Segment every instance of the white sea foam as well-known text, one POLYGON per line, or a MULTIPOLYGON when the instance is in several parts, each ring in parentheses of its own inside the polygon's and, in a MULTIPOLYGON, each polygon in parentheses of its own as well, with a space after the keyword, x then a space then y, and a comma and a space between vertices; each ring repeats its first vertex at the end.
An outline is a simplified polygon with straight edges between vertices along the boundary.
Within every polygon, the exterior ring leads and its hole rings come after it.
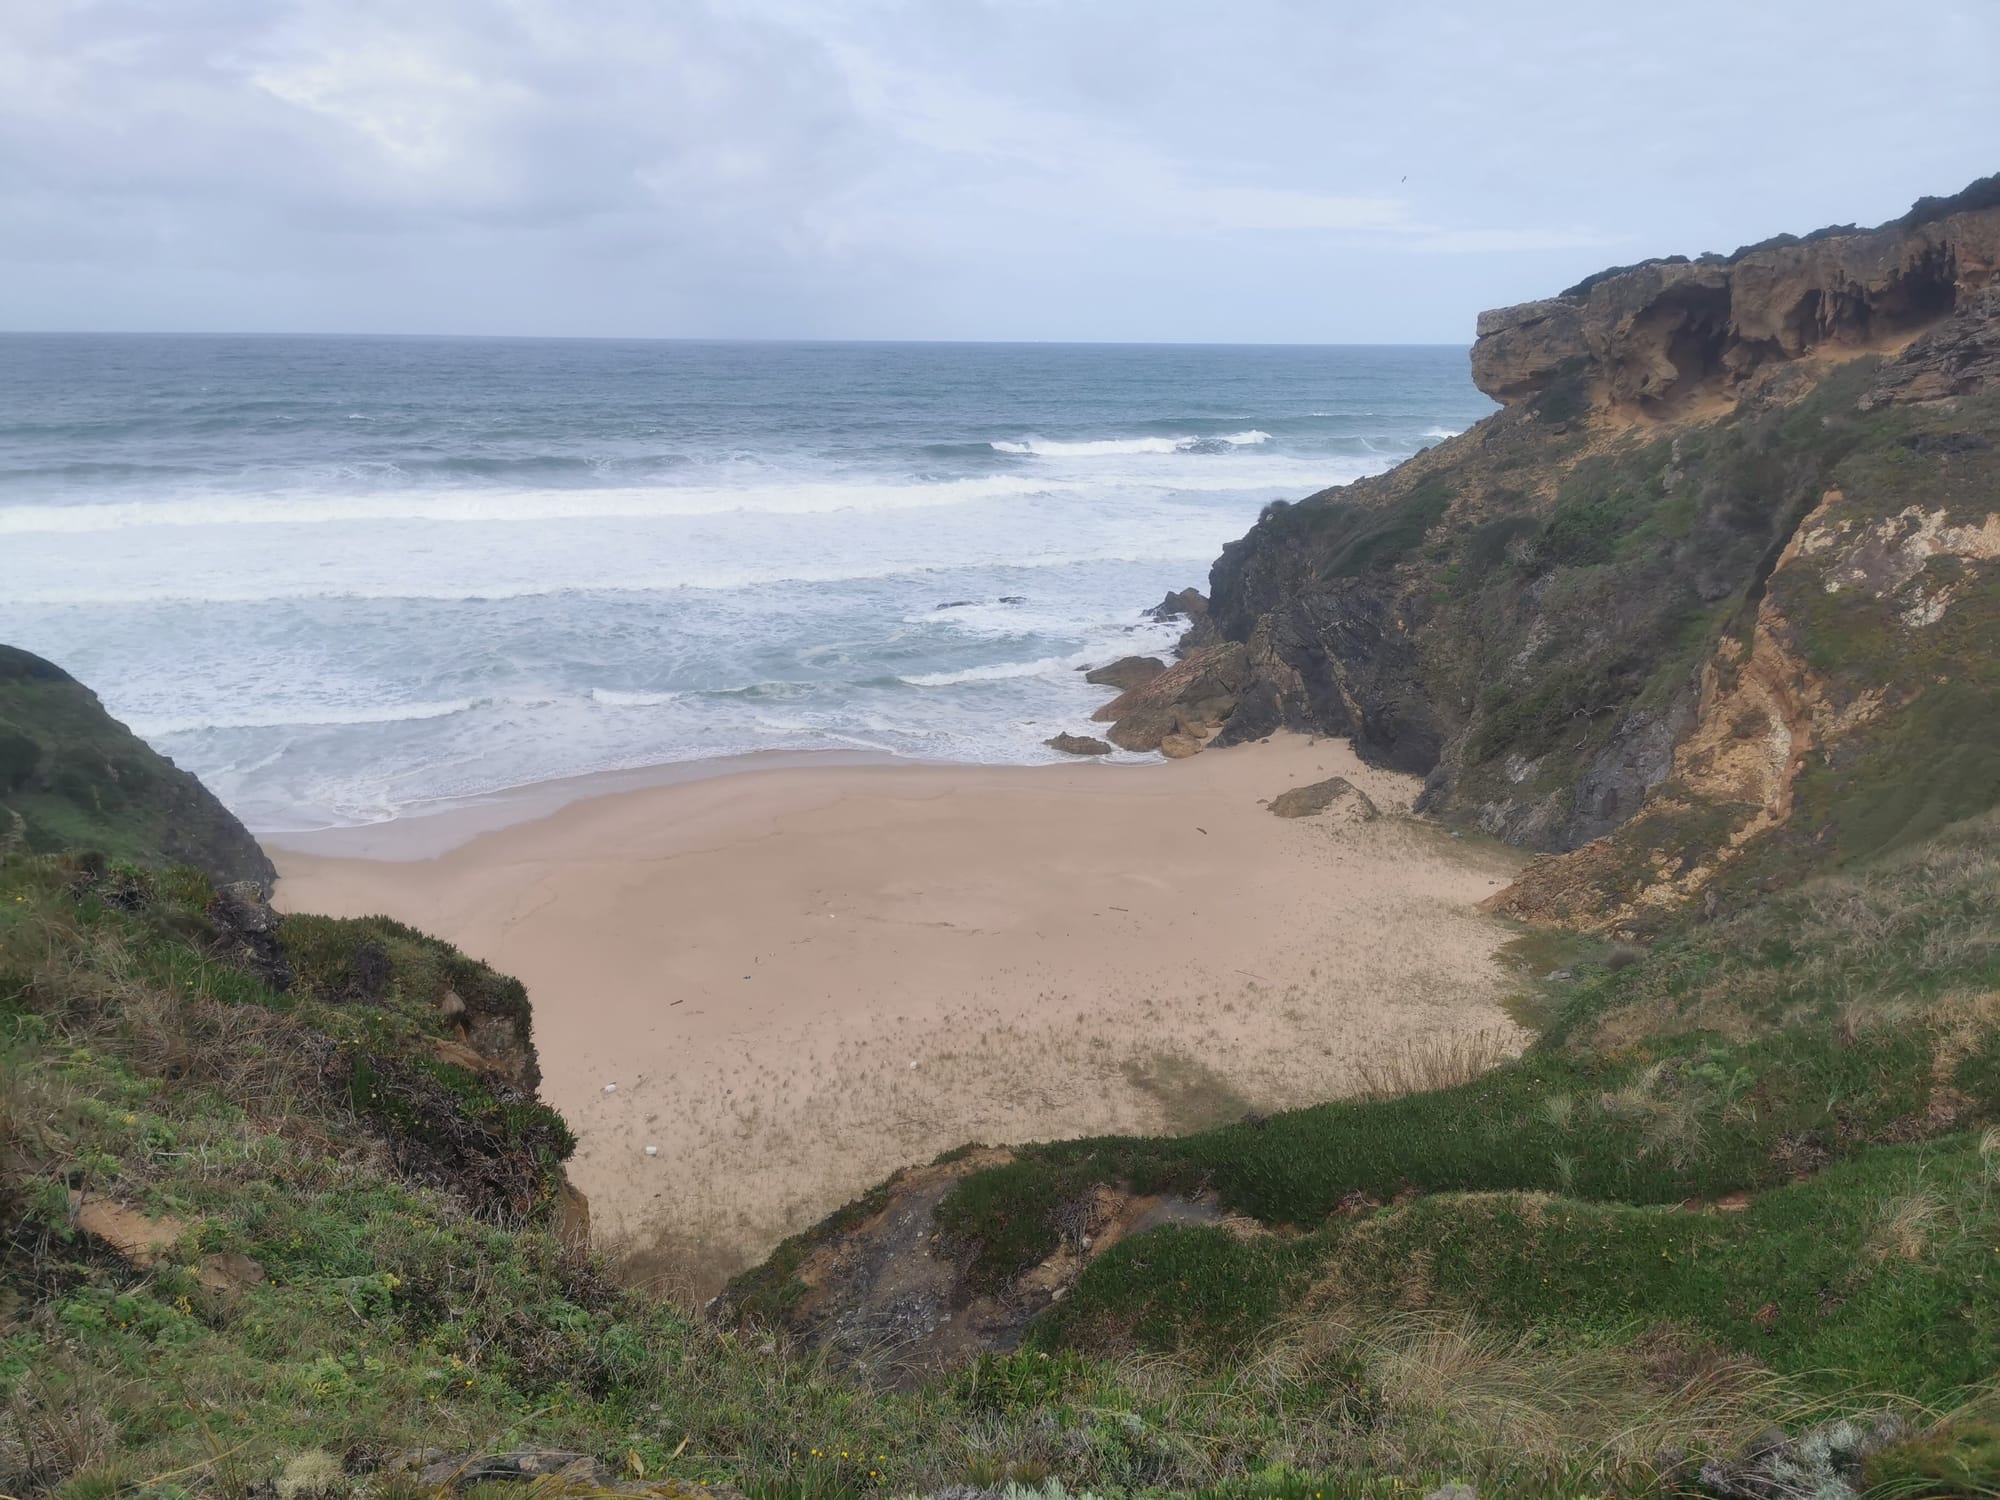
MULTIPOLYGON (((543 402, 530 354, 495 351, 488 407, 467 408, 468 388, 389 380, 365 408, 300 365, 301 406, 265 414, 306 428, 289 446, 252 422, 246 442, 211 422, 175 437, 174 464, 157 463, 155 416, 93 459, 131 459, 129 475, 70 469, 61 444, 0 476, 0 635, 64 662, 262 829, 376 820, 445 798, 595 770, 770 750, 854 746, 933 759, 1034 762, 1053 733, 1084 728, 1108 694, 1076 668, 1170 651, 1185 621, 1153 622, 1144 607, 1201 576, 1266 503, 1354 480, 1471 418, 1468 409, 1384 401, 1381 417, 1254 363, 1123 385, 1115 371, 964 383, 944 405, 816 402, 848 356, 815 351, 805 373, 728 351, 726 381, 670 371, 638 379, 616 360, 573 402, 543 402), (1228 384, 1231 416, 1187 417, 1228 384), (1340 423, 1294 420, 1316 398, 1340 423)), ((267 412, 262 378, 225 393, 267 412)), ((132 393, 102 386, 109 416, 132 393)))
POLYGON ((1073 670, 1084 663, 1075 656, 1065 657, 1044 657, 1032 661, 999 663, 957 670, 905 675, 898 679, 905 684, 917 687, 946 687, 971 683, 1001 681, 1018 678, 1046 676, 1073 670))
MULTIPOLYGON (((732 515, 867 515, 1007 502, 1053 495, 1097 495, 1118 488, 1218 494, 1277 488, 1319 488, 1370 473, 1382 464, 1340 458, 1267 460, 1171 470, 1144 465, 1144 458, 1184 452, 1167 439, 1145 439, 1147 445, 1102 450, 1141 460, 1137 467, 1094 474, 996 475, 933 481, 874 481, 773 483, 739 486, 608 486, 532 489, 398 487, 347 492, 301 491, 255 494, 213 491, 129 502, 0 506, 0 535, 87 535, 155 528, 225 528, 362 525, 407 522, 490 525, 607 520, 668 521, 732 515)), ((1253 447, 1265 439, 1255 432, 1186 441, 1253 447)))
POLYGON ((1464 429, 1453 429, 1440 426, 1434 426, 1424 429, 1421 435, 1426 438, 1442 440, 1457 436, 1464 429))
POLYGON ((808 514, 893 511, 973 503, 1078 488, 1082 482, 1061 483, 1000 475, 927 483, 807 483, 728 487, 665 486, 558 489, 411 489, 347 494, 193 495, 149 501, 74 505, 0 506, 0 534, 81 534, 149 527, 222 527, 348 524, 414 521, 488 524, 517 522, 696 517, 737 513, 808 514))
POLYGON ((995 440, 988 444, 994 451, 1010 455, 1052 458, 1091 458, 1148 454, 1169 454, 1194 452, 1208 445, 1252 446, 1271 441, 1271 434, 1253 429, 1239 433, 1209 437, 1192 436, 1123 438, 1069 441, 1047 439, 1031 435, 1018 440, 995 440))
POLYGON ((132 719, 127 726, 145 738, 210 731, 392 724, 441 718, 469 712, 489 700, 461 699, 453 701, 382 705, 357 705, 345 707, 316 705, 277 706, 261 712, 231 715, 223 719, 132 719))
POLYGON ((609 707, 649 707, 662 706, 681 701, 687 695, 680 692, 648 692, 626 691, 593 687, 589 695, 594 702, 609 707))
MULTIPOLYGON (((428 584, 412 577, 335 586, 310 578, 245 577, 238 581, 216 581, 198 590, 170 579, 120 590, 87 584, 50 587, 28 593, 15 602, 38 605, 251 604, 281 601, 420 601, 449 603, 490 602, 571 595, 626 595, 731 591, 775 585, 853 583, 958 571, 958 567, 916 568, 903 560, 720 570, 695 577, 664 570, 654 574, 539 580, 520 579, 461 587, 428 584)), ((1115 543, 1100 549, 1024 556, 1009 565, 1022 570, 1057 569, 1092 563, 1195 563, 1199 554, 1185 546, 1152 548, 1115 543)))

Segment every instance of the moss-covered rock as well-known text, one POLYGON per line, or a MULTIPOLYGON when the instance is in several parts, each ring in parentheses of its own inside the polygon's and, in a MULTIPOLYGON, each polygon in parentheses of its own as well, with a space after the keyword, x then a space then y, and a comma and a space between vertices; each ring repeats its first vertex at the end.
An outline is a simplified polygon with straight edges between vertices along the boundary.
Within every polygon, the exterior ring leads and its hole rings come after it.
POLYGON ((218 882, 253 881, 267 892, 276 875, 271 862, 240 822, 194 776, 178 768, 107 713, 95 695, 56 666, 25 651, 0 644, 0 849, 46 852, 96 850, 113 859, 156 865, 191 864, 218 882))

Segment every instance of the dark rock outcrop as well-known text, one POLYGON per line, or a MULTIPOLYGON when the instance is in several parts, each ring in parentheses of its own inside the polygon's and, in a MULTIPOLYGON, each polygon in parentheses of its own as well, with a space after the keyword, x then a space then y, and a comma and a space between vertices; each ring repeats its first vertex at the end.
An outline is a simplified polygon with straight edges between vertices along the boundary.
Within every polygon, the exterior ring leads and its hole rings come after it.
POLYGON ((95 695, 53 664, 17 648, 0 646, 0 852, 12 846, 35 852, 95 850, 111 858, 146 864, 186 864, 201 870, 219 885, 247 880, 267 894, 276 876, 271 862, 245 828, 195 777, 173 765, 106 712, 95 695))
POLYGON ((1944 400, 2000 384, 2000 286, 1995 286, 1963 302, 1945 322, 1915 342, 1887 369, 1863 404, 1870 408, 1887 404, 1944 400))
POLYGON ((1151 618, 1162 623, 1178 618, 1198 619, 1208 614, 1208 600, 1196 589, 1191 587, 1168 593, 1160 604, 1155 606, 1148 612, 1151 618))

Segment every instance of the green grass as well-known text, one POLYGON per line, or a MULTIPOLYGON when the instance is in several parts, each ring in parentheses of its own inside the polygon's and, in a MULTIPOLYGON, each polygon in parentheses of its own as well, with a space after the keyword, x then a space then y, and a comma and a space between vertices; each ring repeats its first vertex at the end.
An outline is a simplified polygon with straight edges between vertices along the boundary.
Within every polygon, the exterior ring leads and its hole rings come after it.
POLYGON ((1670 1327, 1743 1353, 1830 1396, 1858 1388, 1936 1400, 1988 1378, 2000 1328, 2000 1287, 1986 1283, 2000 1233, 1999 1161, 1972 1135, 1927 1144, 1878 1148, 1804 1182, 1761 1193, 1745 1211, 1696 1213, 1543 1195, 1441 1195, 1340 1222, 1296 1240, 1239 1242, 1218 1229, 1190 1228, 1119 1244, 1091 1265, 1071 1296, 1036 1331, 1042 1347, 1124 1345, 1195 1353, 1206 1359, 1239 1358, 1266 1322, 1319 1286, 1345 1299, 1472 1314, 1484 1327, 1601 1340, 1629 1338, 1635 1330, 1670 1327))
POLYGON ((1357 578, 1387 570, 1411 556, 1452 504, 1453 492, 1441 479, 1417 484, 1387 506, 1356 503, 1326 495, 1311 497, 1294 505, 1278 501, 1267 507, 1259 523, 1270 536, 1300 541, 1310 553, 1314 570, 1321 579, 1357 578))
MULTIPOLYGON (((1954 825, 1919 845, 1743 903, 1713 922, 1680 917, 1653 944, 1644 963, 1617 970, 1585 968, 1552 1006, 1543 1046, 1589 1046, 1608 1035, 1711 1031, 1739 1035, 1807 1021, 1841 1030, 1879 1020, 1892 1024, 1952 996, 1974 996, 2000 989, 2000 864, 1995 857, 2000 815, 1986 814, 1954 825)), ((1957 1025, 1947 1016, 1939 1022, 1948 1032, 1957 1025)))
POLYGON ((1056 1248, 1061 1207, 1100 1182, 1122 1183, 1141 1193, 1213 1188, 1227 1207, 1275 1225, 1313 1228, 1355 1195, 1383 1203, 1404 1192, 1558 1191, 1645 1205, 1768 1187, 1786 1180, 1799 1153, 1844 1157, 1917 1126, 1942 1084, 1932 1075, 1943 1035, 1918 1026, 1883 1026, 1850 1034, 1828 1023, 1791 1027, 1737 1045, 1702 1033, 1667 1037, 1606 1056, 1539 1051, 1461 1087, 1381 1102, 1334 1102, 1182 1138, 1109 1138, 1032 1146, 1010 1164, 964 1178, 937 1210, 940 1229, 972 1251, 975 1282, 997 1287, 1056 1248))
POLYGON ((191 863, 218 879, 270 881, 272 867, 254 842, 205 788, 108 716, 93 694, 49 663, 26 652, 0 644, 0 853, 12 847, 33 852, 97 851, 112 859, 155 864, 191 863))

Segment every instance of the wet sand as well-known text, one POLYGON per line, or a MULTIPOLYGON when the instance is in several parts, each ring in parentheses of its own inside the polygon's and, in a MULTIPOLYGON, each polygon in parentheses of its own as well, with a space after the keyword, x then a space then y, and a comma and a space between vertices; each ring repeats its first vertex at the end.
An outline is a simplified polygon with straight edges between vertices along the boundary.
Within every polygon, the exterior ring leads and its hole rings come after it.
POLYGON ((1507 931, 1474 909, 1520 862, 1399 816, 1419 787, 1415 779, 1363 768, 1344 743, 1285 737, 1165 764, 1008 768, 804 763, 634 787, 618 782, 550 808, 547 798, 485 804, 458 827, 427 817, 365 831, 266 839, 280 870, 279 906, 347 915, 383 912, 443 936, 529 985, 547 1098, 569 1118, 582 1141, 570 1175, 589 1196, 600 1242, 641 1251, 695 1294, 902 1165, 967 1141, 1011 1142, 1121 1131, 1178 1130, 1336 1095, 1414 1043, 1495 1031, 1520 1039, 1501 1007, 1511 981, 1494 956, 1507 931), (1262 804, 1280 791, 1343 774, 1384 808, 1380 820, 1277 819, 1262 804))

